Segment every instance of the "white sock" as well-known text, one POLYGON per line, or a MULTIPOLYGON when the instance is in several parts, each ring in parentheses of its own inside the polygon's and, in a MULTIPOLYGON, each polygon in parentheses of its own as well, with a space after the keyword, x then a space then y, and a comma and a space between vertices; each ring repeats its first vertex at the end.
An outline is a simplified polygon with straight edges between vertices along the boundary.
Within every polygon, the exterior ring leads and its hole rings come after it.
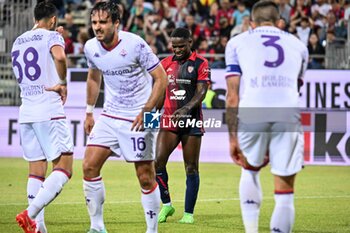
POLYGON ((83 188, 89 215, 91 224, 90 228, 99 231, 104 230, 105 228, 103 217, 103 204, 105 200, 105 189, 103 181, 101 176, 97 176, 99 177, 92 178, 86 179, 88 178, 84 178, 83 183, 83 188))
POLYGON ((258 233, 258 228, 259 216, 260 208, 262 200, 262 192, 259 177, 259 172, 242 169, 240 183, 239 187, 240 201, 242 216, 243 221, 246 233, 258 233))
POLYGON ((158 231, 158 216, 160 208, 160 201, 161 203, 160 196, 160 191, 157 183, 156 186, 151 190, 146 190, 142 189, 141 201, 144 209, 145 219, 146 219, 147 229, 146 233, 157 233, 158 231))
MULTIPOLYGON (((33 175, 29 175, 29 176, 27 184, 27 192, 28 204, 30 205, 31 203, 35 198, 39 191, 45 178, 43 177, 35 176, 33 175)), ((36 221, 38 230, 42 233, 47 233, 47 231, 44 220, 44 208, 43 208, 36 217, 35 220, 36 221)))
POLYGON ((275 207, 272 216, 271 220, 270 225, 271 232, 276 232, 291 233, 294 222, 295 215, 294 202, 294 195, 291 190, 291 193, 285 193, 281 194, 275 193, 275 207))
POLYGON ((28 210, 28 214, 30 218, 34 219, 43 208, 56 198, 61 191, 64 185, 68 182, 69 178, 67 174, 62 170, 54 170, 46 179, 43 183, 36 197, 32 202, 27 209, 28 210))

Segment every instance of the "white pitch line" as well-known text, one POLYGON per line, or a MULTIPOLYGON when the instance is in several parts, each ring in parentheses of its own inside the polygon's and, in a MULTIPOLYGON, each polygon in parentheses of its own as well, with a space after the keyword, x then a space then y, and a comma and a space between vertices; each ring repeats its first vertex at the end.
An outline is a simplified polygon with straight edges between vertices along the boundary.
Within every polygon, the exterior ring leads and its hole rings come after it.
MULTIPOLYGON (((345 199, 350 198, 350 195, 340 195, 338 196, 296 196, 295 199, 336 199, 334 198, 341 199, 345 199)), ((211 202, 230 201, 239 201, 239 198, 219 198, 215 199, 200 199, 196 201, 199 202, 211 202)), ((140 200, 130 200, 128 201, 110 201, 104 203, 106 204, 123 204, 140 203, 140 200)), ((58 202, 56 203, 54 202, 49 205, 72 205, 85 204, 85 202, 58 202)), ((0 203, 0 206, 12 206, 27 205, 27 203, 0 203)), ((184 200, 172 200, 172 202, 179 202, 183 204, 184 200)), ((275 198, 271 197, 265 197, 262 199, 267 200, 271 200, 275 198)))

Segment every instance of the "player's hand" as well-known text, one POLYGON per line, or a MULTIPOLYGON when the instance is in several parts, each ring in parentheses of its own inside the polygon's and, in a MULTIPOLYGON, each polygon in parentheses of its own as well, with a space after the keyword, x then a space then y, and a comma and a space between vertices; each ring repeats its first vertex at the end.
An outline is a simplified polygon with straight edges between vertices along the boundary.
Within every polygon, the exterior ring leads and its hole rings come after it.
POLYGON ((48 87, 44 89, 47 91, 53 91, 58 93, 61 97, 61 99, 63 103, 63 105, 65 104, 67 97, 67 85, 56 84, 56 85, 52 87, 48 87))
POLYGON ((86 117, 84 123, 84 129, 86 134, 90 134, 93 127, 95 123, 94 118, 92 113, 86 113, 86 117))
POLYGON ((135 119, 132 124, 131 130, 132 132, 135 128, 135 131, 144 131, 144 120, 143 122, 144 111, 141 111, 140 113, 135 119))
POLYGON ((242 161, 244 161, 244 156, 239 146, 238 140, 235 136, 235 138, 230 138, 230 155, 232 159, 236 164, 241 165, 242 165, 242 161))
POLYGON ((172 115, 170 119, 171 121, 176 122, 183 118, 187 118, 186 117, 188 114, 189 109, 187 107, 183 107, 181 108, 176 110, 172 115))
POLYGON ((62 35, 64 31, 64 30, 63 26, 60 26, 56 28, 56 31, 62 35))

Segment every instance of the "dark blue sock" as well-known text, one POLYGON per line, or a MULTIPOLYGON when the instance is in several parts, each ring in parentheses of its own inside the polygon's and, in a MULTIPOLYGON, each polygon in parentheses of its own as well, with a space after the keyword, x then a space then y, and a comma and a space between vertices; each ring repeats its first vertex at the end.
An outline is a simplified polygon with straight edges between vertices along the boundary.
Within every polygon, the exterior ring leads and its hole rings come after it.
POLYGON ((187 213, 191 213, 193 214, 198 194, 199 186, 200 182, 199 175, 197 172, 197 174, 193 174, 187 175, 186 183, 186 187, 185 206, 185 212, 187 213))
POLYGON ((156 173, 156 180, 159 186, 161 197, 162 203, 167 203, 171 202, 170 195, 168 188, 168 175, 166 169, 164 170, 157 170, 156 173))

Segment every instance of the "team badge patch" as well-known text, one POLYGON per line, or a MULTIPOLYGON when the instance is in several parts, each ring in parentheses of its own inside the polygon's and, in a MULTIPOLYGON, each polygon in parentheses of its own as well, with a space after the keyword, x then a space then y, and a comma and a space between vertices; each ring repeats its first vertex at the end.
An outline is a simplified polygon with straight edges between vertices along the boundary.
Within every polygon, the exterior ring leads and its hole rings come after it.
POLYGON ((127 55, 127 51, 124 49, 122 49, 120 53, 121 56, 125 57, 127 55))
POLYGON ((189 73, 192 73, 194 69, 194 67, 192 66, 188 66, 187 70, 188 70, 189 73))

